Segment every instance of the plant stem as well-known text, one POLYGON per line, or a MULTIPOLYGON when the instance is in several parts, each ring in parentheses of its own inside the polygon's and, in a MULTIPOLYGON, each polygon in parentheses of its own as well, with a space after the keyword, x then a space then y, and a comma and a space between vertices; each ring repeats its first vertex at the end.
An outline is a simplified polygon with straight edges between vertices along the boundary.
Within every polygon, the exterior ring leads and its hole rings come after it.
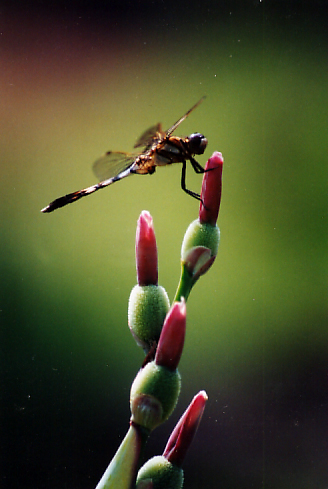
POLYGON ((174 301, 177 302, 181 301, 181 299, 183 296, 186 302, 194 283, 192 274, 188 271, 184 264, 182 264, 181 267, 181 274, 180 279, 175 296, 174 301))

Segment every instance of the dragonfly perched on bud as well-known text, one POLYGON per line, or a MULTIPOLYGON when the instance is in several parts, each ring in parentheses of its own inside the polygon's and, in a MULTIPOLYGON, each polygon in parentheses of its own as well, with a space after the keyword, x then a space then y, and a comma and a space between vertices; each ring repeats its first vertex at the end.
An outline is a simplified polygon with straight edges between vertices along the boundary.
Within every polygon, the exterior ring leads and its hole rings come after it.
POLYGON ((82 198, 108 186, 130 175, 137 174, 153 174, 158 166, 163 166, 175 163, 182 163, 181 186, 186 193, 199 200, 200 200, 200 195, 186 188, 186 162, 189 160, 193 168, 196 173, 204 173, 204 168, 194 159, 194 155, 200 155, 204 153, 208 142, 204 135, 198 133, 194 133, 184 138, 171 135, 177 128, 204 99, 204 96, 176 122, 167 131, 163 131, 160 123, 146 130, 137 141, 133 148, 138 148, 143 147, 143 151, 138 153, 130 153, 109 151, 94 162, 93 171, 101 182, 91 186, 58 198, 40 211, 44 213, 48 213, 82 198))

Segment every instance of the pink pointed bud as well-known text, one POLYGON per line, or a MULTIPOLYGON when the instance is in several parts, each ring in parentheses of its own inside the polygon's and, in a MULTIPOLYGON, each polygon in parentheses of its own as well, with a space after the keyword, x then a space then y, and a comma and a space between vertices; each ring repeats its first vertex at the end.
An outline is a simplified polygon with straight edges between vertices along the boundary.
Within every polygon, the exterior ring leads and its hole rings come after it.
POLYGON ((155 358, 155 363, 160 366, 164 366, 170 370, 176 370, 179 363, 183 348, 186 328, 186 306, 185 301, 182 297, 181 302, 174 303, 166 317, 160 337, 155 358))
POLYGON ((142 286, 147 285, 158 285, 158 273, 157 250, 156 241, 152 217, 148 211, 142 211, 137 224, 136 241, 136 263, 138 284, 142 286))
POLYGON ((223 158, 221 152, 214 152, 207 162, 204 170, 211 170, 205 172, 203 178, 201 194, 201 200, 199 214, 199 219, 201 223, 207 223, 215 226, 218 216, 220 206, 222 186, 222 180, 223 158))
POLYGON ((189 406, 178 422, 172 433, 164 450, 163 455, 168 461, 177 466, 181 466, 186 455, 186 453, 192 441, 197 430, 204 411, 206 402, 208 398, 205 391, 200 391, 193 399, 189 406))

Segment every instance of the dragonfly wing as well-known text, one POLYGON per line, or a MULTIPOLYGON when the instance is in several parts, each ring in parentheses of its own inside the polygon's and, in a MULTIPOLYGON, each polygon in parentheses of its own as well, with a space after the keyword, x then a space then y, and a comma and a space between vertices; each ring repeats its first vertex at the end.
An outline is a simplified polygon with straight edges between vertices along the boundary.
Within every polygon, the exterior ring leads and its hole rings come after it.
POLYGON ((198 107, 198 106, 206 97, 207 96, 203 96, 195 105, 184 114, 177 122, 166 131, 166 136, 169 137, 176 129, 189 115, 194 109, 198 107))
POLYGON ((159 124, 153 126, 148 129, 141 135, 137 141, 134 146, 134 148, 141 147, 147 147, 151 145, 155 137, 158 137, 158 133, 162 133, 162 128, 161 123, 157 123, 159 124))
POLYGON ((94 162, 93 167, 93 171, 99 180, 100 181, 106 180, 116 176, 120 173, 124 171, 130 166, 131 166, 136 159, 137 155, 129 153, 121 152, 113 152, 109 151, 94 162))

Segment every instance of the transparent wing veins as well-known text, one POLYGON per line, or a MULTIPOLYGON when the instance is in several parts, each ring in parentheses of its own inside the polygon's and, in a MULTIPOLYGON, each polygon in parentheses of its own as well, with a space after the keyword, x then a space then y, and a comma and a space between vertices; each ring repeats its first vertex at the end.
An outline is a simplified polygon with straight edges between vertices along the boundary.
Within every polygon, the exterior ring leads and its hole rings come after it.
POLYGON ((134 148, 143 147, 148 147, 152 142, 155 137, 158 133, 162 133, 162 128, 161 123, 155 124, 157 125, 152 126, 145 131, 138 139, 134 146, 134 148))
POLYGON ((133 164, 137 156, 138 155, 130 153, 122 152, 115 152, 109 151, 96 160, 93 165, 93 171, 97 178, 101 181, 109 179, 114 177, 124 171, 133 164))

